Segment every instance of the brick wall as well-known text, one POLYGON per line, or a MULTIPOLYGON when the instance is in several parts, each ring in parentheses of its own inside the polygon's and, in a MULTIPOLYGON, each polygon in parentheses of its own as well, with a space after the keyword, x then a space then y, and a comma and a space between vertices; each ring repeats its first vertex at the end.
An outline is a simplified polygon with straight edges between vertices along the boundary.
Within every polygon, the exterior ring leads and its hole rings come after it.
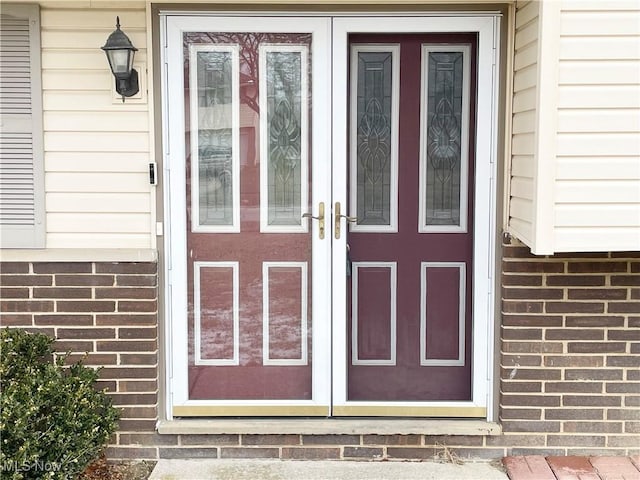
POLYGON ((119 435, 130 435, 140 431, 153 432, 157 417, 158 386, 157 297, 157 263, 2 263, 0 265, 0 325, 45 333, 58 339, 56 349, 60 352, 72 352, 69 360, 76 361, 85 357, 84 363, 89 366, 102 366, 100 388, 107 388, 116 406, 122 409, 119 435))
POLYGON ((498 458, 507 454, 545 453, 550 454, 640 454, 640 253, 585 254, 534 258, 525 246, 505 244, 503 248, 501 350, 500 359, 500 419, 503 436, 404 435, 160 435, 154 432, 158 413, 157 274, 155 263, 4 263, 0 265, 1 325, 42 331, 58 338, 59 351, 88 352, 87 365, 104 365, 101 383, 123 410, 120 429, 107 453, 112 458, 172 458, 191 457, 377 460, 382 459, 428 459, 454 455, 473 458, 498 458))
POLYGON ((640 452, 640 253, 567 254, 550 257, 533 257, 525 246, 518 245, 503 245, 502 308, 501 399, 500 418, 505 434, 503 440, 519 454, 542 451, 553 454, 624 454, 640 452))
POLYGON ((359 435, 355 434, 335 435, 322 435, 274 434, 270 435, 254 434, 210 434, 172 435, 141 434, 121 436, 121 440, 131 441, 136 444, 136 448, 126 447, 111 448, 111 454, 126 458, 167 458, 172 459, 191 458, 261 459, 308 460, 358 460, 362 461, 389 460, 438 460, 449 461, 452 455, 461 458, 478 458, 493 459, 502 457, 505 450, 503 446, 490 447, 483 436, 439 436, 414 434, 410 435, 359 435), (448 444, 457 446, 451 449, 448 444))

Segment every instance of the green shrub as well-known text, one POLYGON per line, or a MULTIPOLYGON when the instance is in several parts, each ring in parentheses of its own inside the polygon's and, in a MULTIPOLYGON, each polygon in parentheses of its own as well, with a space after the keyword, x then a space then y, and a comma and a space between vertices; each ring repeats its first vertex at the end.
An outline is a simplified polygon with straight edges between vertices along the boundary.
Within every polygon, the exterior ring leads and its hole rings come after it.
POLYGON ((0 478, 16 480, 29 479, 69 479, 82 472, 92 460, 96 459, 117 427, 119 413, 106 394, 95 389, 98 372, 79 363, 64 367, 66 355, 53 359, 53 340, 46 335, 30 333, 16 329, 0 329, 0 478))

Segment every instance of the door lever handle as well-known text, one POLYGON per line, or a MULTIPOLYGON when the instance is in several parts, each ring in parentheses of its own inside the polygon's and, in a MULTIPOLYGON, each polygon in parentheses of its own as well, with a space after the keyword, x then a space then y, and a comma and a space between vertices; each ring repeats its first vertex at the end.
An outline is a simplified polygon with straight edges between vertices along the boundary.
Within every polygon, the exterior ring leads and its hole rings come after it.
POLYGON ((325 206, 324 202, 320 202, 318 209, 318 215, 314 216, 311 212, 309 212, 302 214, 302 218, 306 218, 318 220, 319 234, 319 239, 324 239, 325 235, 325 206))
POLYGON ((341 214, 341 203, 336 201, 334 211, 334 234, 336 239, 339 239, 341 234, 341 218, 345 218, 348 223, 356 223, 358 218, 341 214))

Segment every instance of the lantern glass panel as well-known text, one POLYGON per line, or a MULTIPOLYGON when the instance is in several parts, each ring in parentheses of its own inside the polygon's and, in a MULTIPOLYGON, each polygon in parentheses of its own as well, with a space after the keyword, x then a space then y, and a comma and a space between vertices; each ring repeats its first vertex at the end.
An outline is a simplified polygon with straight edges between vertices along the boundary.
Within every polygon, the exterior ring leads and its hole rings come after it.
POLYGON ((120 50, 109 50, 108 53, 111 65, 114 75, 122 74, 127 75, 130 70, 130 64, 133 64, 132 59, 133 55, 130 55, 130 51, 126 49, 120 50))

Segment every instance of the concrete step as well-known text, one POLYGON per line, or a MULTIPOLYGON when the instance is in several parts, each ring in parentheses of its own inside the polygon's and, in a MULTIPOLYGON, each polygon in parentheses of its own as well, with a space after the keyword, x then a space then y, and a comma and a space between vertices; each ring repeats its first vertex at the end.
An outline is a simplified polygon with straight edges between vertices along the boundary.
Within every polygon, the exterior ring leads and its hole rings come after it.
POLYGON ((500 469, 486 462, 466 462, 460 465, 456 464, 429 462, 397 462, 309 461, 205 459, 175 460, 164 459, 158 462, 148 480, 508 480, 506 474, 500 469))

